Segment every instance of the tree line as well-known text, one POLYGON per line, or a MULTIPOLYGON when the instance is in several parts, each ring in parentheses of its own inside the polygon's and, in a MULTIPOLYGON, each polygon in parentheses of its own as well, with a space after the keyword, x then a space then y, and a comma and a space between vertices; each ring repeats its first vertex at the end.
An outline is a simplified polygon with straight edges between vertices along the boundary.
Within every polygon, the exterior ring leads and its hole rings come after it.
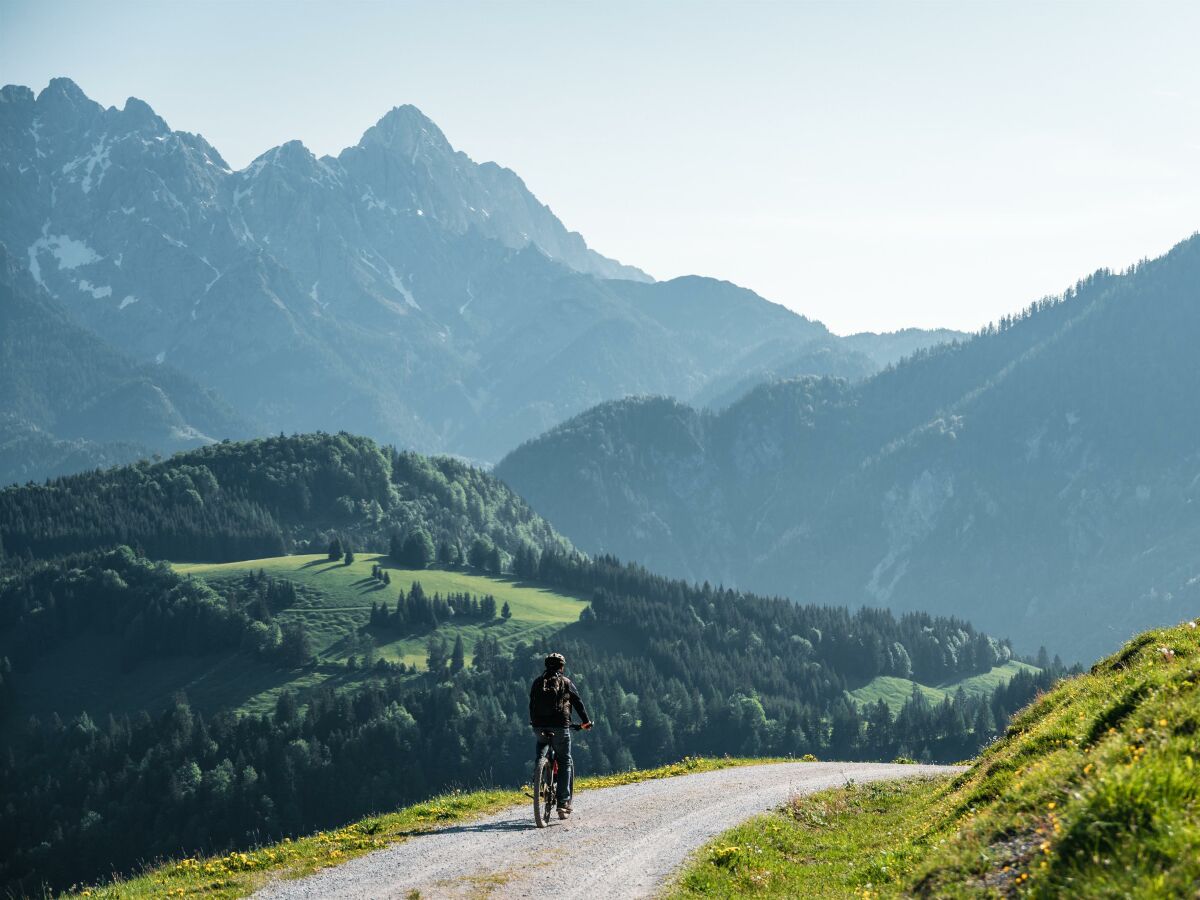
POLYGON ((271 557, 290 552, 325 552, 334 537, 345 543, 344 550, 390 551, 389 540, 398 534, 423 544, 408 549, 451 566, 466 562, 496 571, 522 547, 566 550, 570 545, 508 488, 490 475, 456 460, 397 451, 356 435, 319 433, 215 444, 159 461, 95 471, 0 490, 0 558, 43 558, 127 544, 153 559, 220 561, 271 557))

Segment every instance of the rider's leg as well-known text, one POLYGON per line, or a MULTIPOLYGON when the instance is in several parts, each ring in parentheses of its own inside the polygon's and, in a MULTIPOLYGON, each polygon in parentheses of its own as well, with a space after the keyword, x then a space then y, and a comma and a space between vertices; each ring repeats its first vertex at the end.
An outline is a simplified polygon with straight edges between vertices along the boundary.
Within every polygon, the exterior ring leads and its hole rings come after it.
POLYGON ((559 774, 557 786, 557 806, 570 808, 573 783, 573 761, 571 755, 571 737, 569 728, 555 729, 554 750, 559 766, 559 774))

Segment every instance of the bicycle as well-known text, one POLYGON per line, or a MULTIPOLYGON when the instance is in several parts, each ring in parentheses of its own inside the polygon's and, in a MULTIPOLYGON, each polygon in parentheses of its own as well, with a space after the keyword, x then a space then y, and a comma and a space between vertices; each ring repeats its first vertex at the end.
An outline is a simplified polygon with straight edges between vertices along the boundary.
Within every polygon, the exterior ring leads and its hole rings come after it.
MULTIPOLYGON (((544 828, 548 825, 557 801, 557 791, 559 768, 551 740, 554 732, 550 729, 539 730, 539 742, 538 755, 533 774, 533 799, 535 823, 538 828, 544 828)), ((571 723, 570 728, 576 731, 582 730, 582 725, 571 723)))

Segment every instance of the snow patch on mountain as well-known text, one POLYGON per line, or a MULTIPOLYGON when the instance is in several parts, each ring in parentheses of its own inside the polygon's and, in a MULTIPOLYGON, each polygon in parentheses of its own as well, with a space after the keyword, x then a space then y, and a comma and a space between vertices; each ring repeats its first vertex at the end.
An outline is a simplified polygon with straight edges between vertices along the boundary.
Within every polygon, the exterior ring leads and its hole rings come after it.
POLYGON ((90 293, 94 299, 103 299, 112 296, 112 288, 109 286, 94 286, 87 279, 83 279, 78 282, 78 286, 81 292, 90 293))
POLYGON ((84 173, 80 185, 84 194, 88 194, 93 186, 93 176, 98 166, 100 171, 95 179, 95 185, 100 184, 111 164, 110 155, 111 146, 107 141, 107 133, 93 146, 89 155, 75 159, 62 167, 62 174, 70 174, 82 166, 84 173))
POLYGON ((75 269, 81 266, 97 262, 104 258, 84 242, 73 239, 68 236, 48 233, 49 222, 43 226, 43 235, 28 248, 29 268, 34 280, 40 285, 45 287, 41 269, 39 256, 44 251, 49 251, 57 261, 59 269, 75 269))
POLYGON ((402 295, 409 306, 418 310, 421 308, 416 301, 411 291, 402 281, 389 262, 388 269, 392 285, 396 291, 402 295))

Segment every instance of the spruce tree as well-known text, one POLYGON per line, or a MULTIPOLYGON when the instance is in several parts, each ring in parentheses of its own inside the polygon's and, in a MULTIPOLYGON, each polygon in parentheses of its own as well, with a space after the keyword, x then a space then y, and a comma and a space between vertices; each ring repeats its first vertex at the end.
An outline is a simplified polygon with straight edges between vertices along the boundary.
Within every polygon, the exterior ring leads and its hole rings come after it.
POLYGON ((511 619, 512 615, 512 612, 508 601, 505 601, 501 610, 501 615, 502 619, 507 620, 511 619))
POLYGON ((452 672, 455 673, 462 671, 465 666, 465 651, 463 641, 461 635, 457 635, 453 649, 450 667, 452 672))

